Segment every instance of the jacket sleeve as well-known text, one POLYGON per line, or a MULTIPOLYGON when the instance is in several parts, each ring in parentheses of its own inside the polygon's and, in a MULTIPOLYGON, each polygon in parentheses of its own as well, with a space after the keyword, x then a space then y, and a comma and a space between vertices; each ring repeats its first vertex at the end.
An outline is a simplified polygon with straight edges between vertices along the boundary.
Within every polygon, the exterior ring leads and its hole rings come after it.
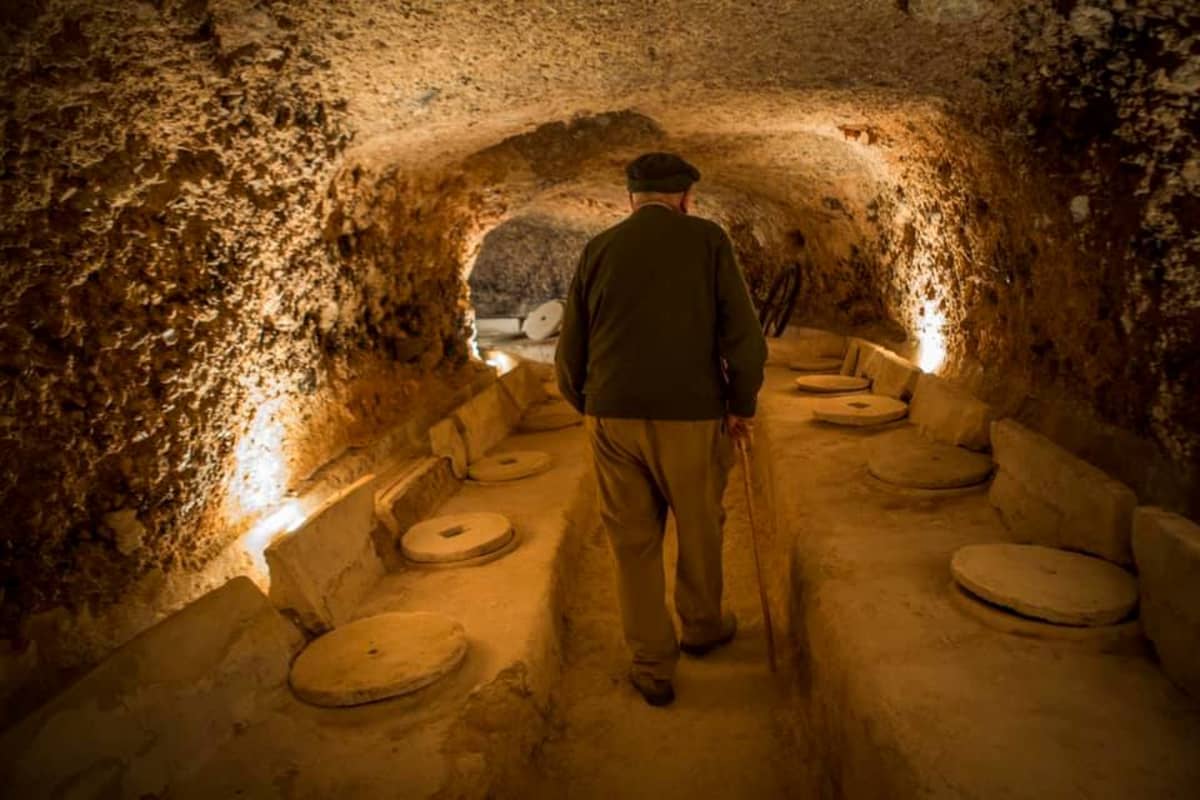
POLYGON ((716 277, 717 301, 718 347, 726 372, 726 406, 728 413, 743 417, 752 417, 756 414, 757 396, 762 384, 767 353, 766 342, 759 325, 745 280, 735 258, 729 237, 722 231, 719 245, 716 277))
POLYGON ((584 413, 586 404, 584 392, 588 355, 588 311, 583 284, 583 274, 587 256, 585 248, 569 289, 555 358, 557 383, 564 399, 580 412, 584 413))

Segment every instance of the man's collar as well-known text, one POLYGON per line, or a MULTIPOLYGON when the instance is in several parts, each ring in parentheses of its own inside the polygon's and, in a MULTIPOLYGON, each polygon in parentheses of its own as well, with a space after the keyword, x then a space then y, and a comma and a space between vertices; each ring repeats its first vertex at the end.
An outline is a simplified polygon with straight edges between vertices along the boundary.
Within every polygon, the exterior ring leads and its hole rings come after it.
POLYGON ((634 210, 634 213, 650 206, 658 206, 667 209, 676 213, 681 213, 679 209, 667 203, 660 201, 648 201, 638 205, 634 210))

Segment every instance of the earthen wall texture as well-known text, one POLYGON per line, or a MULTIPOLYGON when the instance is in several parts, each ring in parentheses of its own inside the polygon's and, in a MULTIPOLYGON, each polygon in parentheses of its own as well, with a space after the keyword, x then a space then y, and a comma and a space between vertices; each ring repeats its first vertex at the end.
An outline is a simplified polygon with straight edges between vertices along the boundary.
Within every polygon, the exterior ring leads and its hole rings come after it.
POLYGON ((675 147, 705 170, 701 210, 729 229, 753 287, 761 290, 779 269, 803 257, 805 274, 798 320, 885 333, 913 351, 932 329, 945 339, 944 373, 1049 433, 1159 502, 1193 512, 1200 441, 1200 330, 1197 10, 1186 0, 1102 4, 1021 0, 879 3, 646 4, 627 2, 424 2, 195 0, 117 3, 45 0, 15 6, 0 24, 2 59, 0 198, 0 462, 2 634, 10 637, 34 611, 108 604, 147 571, 195 571, 240 532, 236 523, 344 451, 404 417, 397 387, 459 370, 468 351, 466 274, 482 252, 478 306, 526 307, 563 282, 562 257, 577 231, 603 228, 624 213, 620 166, 642 149, 675 147), (485 236, 496 224, 536 216, 545 238, 531 232, 490 265, 485 236))

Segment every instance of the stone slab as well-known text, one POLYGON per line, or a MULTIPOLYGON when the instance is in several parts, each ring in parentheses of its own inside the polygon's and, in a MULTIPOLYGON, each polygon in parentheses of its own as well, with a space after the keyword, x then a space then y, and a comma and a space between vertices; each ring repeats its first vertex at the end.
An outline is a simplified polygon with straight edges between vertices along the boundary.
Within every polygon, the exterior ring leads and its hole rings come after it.
POLYGON ((456 409, 453 415, 463 433, 467 448, 468 463, 483 457, 490 449, 508 436, 515 421, 515 406, 495 383, 456 409))
POLYGON ((382 525, 377 530, 376 549, 381 555, 387 569, 393 570, 403 565, 398 545, 400 536, 411 527, 426 518, 459 490, 461 483, 451 471, 448 460, 439 458, 423 458, 406 464, 384 483, 375 496, 375 513, 382 525))
POLYGON ((266 693, 286 686, 289 662, 305 643, 301 632, 277 612, 251 580, 242 576, 203 596, 125 644, 43 707, 8 730, 0 741, 0 786, 5 797, 167 797, 169 780, 185 765, 201 763, 237 734, 266 693))
POLYGON ((839 373, 842 375, 851 376, 855 375, 861 351, 861 340, 856 338, 852 338, 847 341, 846 348, 839 373))
POLYGON ((1153 644, 1164 672, 1194 698, 1200 699, 1200 525, 1185 517, 1154 507, 1139 507, 1133 514, 1133 548, 1139 573, 1142 621, 1146 635, 1153 644))
POLYGON ((868 452, 868 471, 877 478, 895 486, 920 489, 954 489, 982 484, 990 477, 993 467, 992 459, 986 455, 928 439, 916 429, 910 427, 883 437, 872 443, 868 452))
POLYGON ((434 683, 457 669, 466 657, 468 644, 462 625, 447 616, 425 612, 391 612, 353 621, 315 640, 304 649, 293 664, 290 678, 291 686, 299 698, 314 705, 332 707, 353 706, 413 693, 434 683))
POLYGON ((824 356, 811 356, 804 358, 798 358, 789 362, 788 366, 792 371, 823 373, 835 373, 839 371, 844 357, 824 356))
POLYGON ((873 393, 907 402, 911 398, 916 387, 918 377, 921 373, 918 367, 888 350, 866 341, 860 341, 858 360, 853 374, 871 379, 873 393))
POLYGON ((1045 437, 1007 419, 991 424, 991 440, 999 472, 989 494, 992 504, 999 509, 1007 525, 1020 540, 1090 553, 1124 565, 1133 564, 1130 544, 1132 517, 1137 498, 1131 489, 1092 465, 1074 456, 1045 437))
POLYGON ((549 470, 553 464, 551 456, 547 453, 539 451, 511 451, 491 455, 471 465, 469 476, 472 480, 488 483, 512 481, 534 476, 549 470))
POLYGON ((820 421, 843 426, 862 427, 879 425, 901 419, 907 414, 907 405, 899 400, 883 396, 863 394, 832 398, 822 398, 814 402, 812 409, 813 417, 820 421))
POLYGON ((448 460, 454 475, 460 479, 466 476, 468 464, 468 455, 466 441, 456 421, 452 416, 440 421, 431 427, 429 433, 431 450, 434 455, 448 460))
POLYGON ((990 445, 990 425, 994 417, 991 407, 945 380, 934 375, 922 373, 918 377, 909 410, 909 420, 928 436, 938 441, 979 451, 987 450, 990 445))
POLYGON ((1066 641, 1101 652, 1114 652, 1137 653, 1142 635, 1142 627, 1137 619, 1107 625, 1089 626, 1074 626, 1051 623, 1015 614, 1006 609, 981 600, 951 580, 950 593, 955 605, 966 614, 989 627, 1007 634, 1052 641, 1066 641))
POLYGON ((556 400, 533 407, 525 414, 518 426, 519 430, 526 432, 538 432, 558 430, 576 425, 582 424, 584 417, 565 401, 556 400))
POLYGON ((864 377, 837 375, 809 375, 794 379, 794 383, 798 390, 806 392, 823 394, 834 393, 863 391, 870 388, 870 380, 864 377))
POLYGON ((384 564, 376 552, 372 534, 375 523, 375 475, 367 475, 327 501, 298 529, 273 541, 265 551, 271 582, 269 596, 273 603, 307 630, 318 633, 335 627, 350 619, 354 608, 385 572, 384 564))
POLYGON ((436 517, 417 524, 408 530, 401 539, 401 548, 405 557, 416 563, 443 563, 465 561, 487 555, 503 548, 511 542, 515 534, 512 523, 503 515, 486 512, 473 512, 436 517))
POLYGON ((520 362, 517 366, 500 377, 500 384, 502 388, 516 407, 518 414, 522 414, 530 407, 545 401, 548 397, 541 381, 527 362, 520 362))
POLYGON ((1137 582, 1130 573, 1100 558, 1037 545, 994 543, 969 545, 956 551, 951 559, 951 572, 957 583, 978 597, 1026 616, 1057 624, 1077 626, 1109 625, 1126 619, 1137 605, 1138 597, 1137 582))
POLYGON ((557 334, 561 328, 565 306, 560 300, 552 300, 536 308, 525 320, 522 329, 526 337, 534 341, 543 341, 557 334))

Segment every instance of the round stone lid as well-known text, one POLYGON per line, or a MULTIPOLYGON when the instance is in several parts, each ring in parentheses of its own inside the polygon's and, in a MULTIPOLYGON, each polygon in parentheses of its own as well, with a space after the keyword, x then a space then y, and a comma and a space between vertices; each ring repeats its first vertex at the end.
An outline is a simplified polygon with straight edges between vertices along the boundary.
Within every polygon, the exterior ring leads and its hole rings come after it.
POLYGON ((870 474, 887 483, 900 487, 922 489, 951 489, 972 486, 982 483, 990 476, 993 466, 991 458, 987 455, 931 440, 910 428, 885 435, 874 441, 869 451, 867 464, 870 474))
POLYGON ((907 414, 908 406, 903 402, 886 396, 863 394, 843 397, 818 399, 813 405, 812 410, 814 418, 828 423, 856 427, 862 427, 882 424, 903 418, 907 414))
POLYGON ((799 390, 814 393, 830 393, 859 391, 869 388, 871 382, 868 378, 857 376, 829 375, 809 375, 796 378, 795 384, 799 390))
POLYGON ((514 537, 514 529, 508 519, 501 514, 478 512, 442 516, 426 520, 410 528, 401 538, 401 549, 404 556, 412 561, 420 563, 444 563, 468 560, 492 553, 505 547, 514 537))
POLYGON ((582 423, 582 416, 567 402, 560 400, 555 400, 532 407, 526 413, 518 425, 519 430, 529 432, 548 431, 561 429, 582 423))
POLYGON ((467 653, 468 645, 462 626, 457 622, 440 614, 392 612, 354 621, 316 639, 303 650, 292 665, 290 679, 293 690, 304 701, 321 706, 352 706, 411 693, 431 684, 458 668, 467 653))
POLYGON ((552 465, 552 458, 548 453, 537 451, 511 451, 492 455, 479 460, 469 465, 468 476, 474 480, 484 482, 499 482, 515 480, 539 474, 548 470, 552 465))
POLYGON ((797 359, 789 363, 790 370, 805 372, 823 372, 834 371, 839 370, 843 361, 842 357, 822 356, 797 359))
POLYGON ((980 598, 1023 615, 1059 624, 1079 626, 1110 625, 1127 617, 1135 607, 1138 597, 1137 582, 1130 573, 1103 559, 1043 546, 995 543, 965 546, 952 556, 951 571, 957 584, 980 598))
POLYGON ((530 340, 539 341, 547 339, 558 333, 562 323, 564 312, 564 304, 556 299, 543 304, 536 309, 526 318, 522 328, 523 332, 530 340))

